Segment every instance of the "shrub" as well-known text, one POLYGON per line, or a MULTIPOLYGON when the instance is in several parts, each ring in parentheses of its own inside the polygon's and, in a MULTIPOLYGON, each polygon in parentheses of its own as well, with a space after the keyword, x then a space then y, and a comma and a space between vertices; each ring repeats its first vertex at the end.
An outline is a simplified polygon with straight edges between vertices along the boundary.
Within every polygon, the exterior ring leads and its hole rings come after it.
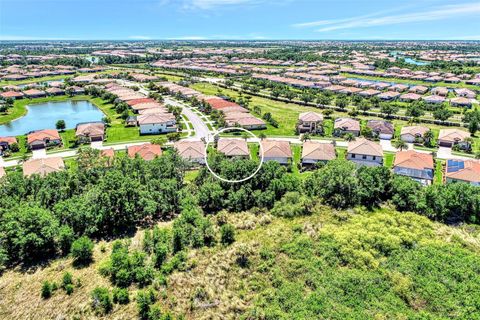
POLYGON ((71 295, 72 294, 74 290, 74 286, 71 284, 69 284, 64 287, 64 288, 66 292, 67 295, 71 295))
POLYGON ((63 276, 62 283, 62 287, 64 288, 68 285, 72 285, 73 283, 73 278, 71 273, 67 272, 65 272, 63 276))
POLYGON ((235 240, 235 228, 230 224, 225 224, 220 228, 221 236, 221 243, 225 245, 229 245, 233 243, 235 240))
POLYGON ((58 241, 60 250, 64 255, 68 254, 71 248, 71 246, 74 240, 74 233, 72 229, 68 226, 61 226, 59 230, 58 241))
POLYGON ((93 250, 94 244, 88 237, 84 236, 74 241, 71 247, 71 254, 73 257, 76 264, 81 265, 85 265, 89 264, 92 260, 93 254, 93 250))
POLYGON ((110 293, 107 288, 101 287, 96 287, 92 292, 91 296, 92 300, 92 306, 94 310, 100 313, 106 314, 110 312, 112 309, 112 301, 110 293))
POLYGON ((139 313, 140 318, 143 319, 148 319, 148 314, 150 310, 150 306, 155 300, 155 292, 152 288, 147 290, 142 290, 137 293, 137 297, 136 298, 137 302, 137 306, 139 313))
POLYGON ((49 281, 44 281, 42 285, 41 294, 42 298, 47 299, 51 297, 52 293, 52 289, 51 285, 49 281))
POLYGON ((113 291, 113 301, 114 303, 123 304, 128 304, 130 300, 129 299, 129 294, 127 289, 125 288, 114 288, 113 291))

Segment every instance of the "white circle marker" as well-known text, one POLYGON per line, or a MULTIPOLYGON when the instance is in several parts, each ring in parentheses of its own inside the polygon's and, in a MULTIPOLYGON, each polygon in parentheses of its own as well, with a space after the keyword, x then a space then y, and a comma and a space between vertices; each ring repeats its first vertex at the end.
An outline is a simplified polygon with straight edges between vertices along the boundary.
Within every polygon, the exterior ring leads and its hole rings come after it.
MULTIPOLYGON (((209 165, 207 159, 207 153, 210 142, 208 139, 205 148, 205 153, 204 157, 205 163, 208 169, 213 176, 220 180, 224 182, 231 183, 239 183, 244 182, 254 177, 258 173, 261 168, 263 164, 264 157, 263 148, 261 143, 259 143, 259 152, 261 156, 260 163, 256 170, 249 176, 243 179, 239 180, 229 180, 221 177, 214 172, 209 165)), ((238 131, 243 131, 251 135, 253 138, 258 139, 255 134, 248 130, 240 127, 233 127, 229 128, 224 128, 216 132, 213 136, 213 142, 217 136, 221 133, 226 132, 240 130, 238 131)))

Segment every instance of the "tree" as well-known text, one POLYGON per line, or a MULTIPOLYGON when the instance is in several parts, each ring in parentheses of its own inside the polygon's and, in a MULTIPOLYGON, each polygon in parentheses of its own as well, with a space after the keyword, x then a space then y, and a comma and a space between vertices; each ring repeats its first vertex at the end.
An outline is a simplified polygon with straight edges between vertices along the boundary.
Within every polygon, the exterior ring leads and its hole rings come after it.
POLYGON ((402 211, 415 211, 417 207, 417 203, 419 202, 419 194, 421 187, 420 183, 415 181, 409 177, 399 175, 395 175, 392 181, 392 202, 395 206, 397 210, 402 211))
POLYGON ((93 250, 94 244, 87 236, 83 236, 73 242, 71 248, 70 252, 76 264, 81 265, 85 265, 89 264, 92 260, 93 256, 93 250))
POLYGON ((359 168, 357 172, 358 182, 358 194, 360 203, 369 208, 377 207, 385 200, 389 198, 391 190, 391 179, 392 175, 390 170, 386 167, 382 166, 376 167, 370 167, 364 166, 359 168))
POLYGON ((221 238, 221 243, 224 245, 228 245, 232 244, 235 240, 235 229, 233 225, 229 224, 225 224, 220 227, 221 238))
POLYGON ((356 140, 355 136, 351 133, 347 133, 344 135, 344 139, 348 142, 354 141, 356 140))
POLYGON ((348 99, 346 97, 342 96, 338 97, 337 97, 335 101, 335 105, 341 109, 345 109, 347 107, 348 103, 348 99))
POLYGON ((469 124, 468 128, 470 133, 474 136, 476 132, 477 132, 479 128, 479 124, 478 120, 474 119, 473 120, 469 122, 469 124))
POLYGON ((364 113, 365 114, 371 107, 371 105, 369 101, 365 99, 362 99, 358 105, 358 109, 362 110, 364 113))
POLYGON ((318 170, 306 179, 305 186, 306 191, 309 196, 319 196, 323 202, 336 208, 347 208, 353 206, 358 203, 358 180, 356 176, 356 168, 355 164, 343 159, 339 159, 331 161, 322 168, 318 170))
POLYGON ((97 287, 92 291, 91 295, 92 301, 92 305, 93 309, 102 314, 107 314, 111 311, 113 307, 112 300, 110 293, 108 289, 103 287, 97 287))
POLYGON ((327 96, 322 94, 317 97, 317 102, 319 105, 326 106, 330 105, 331 101, 331 98, 327 96))
POLYGON ((144 319, 147 320, 150 307, 155 301, 155 292, 151 289, 147 289, 149 290, 142 290, 138 291, 136 299, 137 303, 137 307, 139 312, 140 319, 144 319))
POLYGON ((439 108, 433 112, 433 117, 436 119, 442 121, 440 122, 444 122, 447 120, 452 116, 452 112, 446 108, 439 108))
POLYGON ((424 141, 424 145, 427 147, 433 147, 434 145, 434 134, 432 130, 427 130, 429 131, 426 131, 423 137, 424 141))
POLYGON ((52 287, 49 281, 46 280, 42 283, 41 296, 43 299, 47 299, 51 297, 52 293, 52 287))
POLYGON ((303 142, 311 140, 311 137, 309 133, 306 133, 301 136, 301 141, 303 142))
POLYGON ((406 142, 401 139, 399 139, 394 142, 394 147, 399 150, 401 151, 409 149, 408 148, 408 146, 406 142))
POLYGON ((21 205, 15 209, 11 210, 4 214, 2 223, 0 225, 0 241, 6 250, 11 262, 35 262, 49 257, 56 252, 56 238, 58 234, 59 223, 49 210, 29 205, 21 205))
POLYGON ((392 104, 388 103, 382 103, 380 107, 380 112, 384 114, 387 118, 391 117, 391 115, 397 113, 399 109, 398 107, 392 104))
POLYGON ((66 124, 64 120, 58 120, 56 123, 56 129, 62 131, 66 128, 66 124))

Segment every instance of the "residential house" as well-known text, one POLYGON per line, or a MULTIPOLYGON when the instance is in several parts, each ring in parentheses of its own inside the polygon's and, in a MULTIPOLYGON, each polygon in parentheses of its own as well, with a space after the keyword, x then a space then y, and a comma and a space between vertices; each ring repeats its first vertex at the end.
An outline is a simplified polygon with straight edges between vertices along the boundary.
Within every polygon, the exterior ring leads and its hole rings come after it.
POLYGON ((137 117, 138 124, 140 128, 140 134, 155 134, 173 132, 177 132, 176 120, 174 114, 164 113, 158 113, 154 114, 142 114, 137 117))
POLYGON ((445 87, 436 87, 432 89, 431 92, 434 95, 441 96, 445 97, 448 96, 449 90, 445 87))
POLYGON ((377 137, 381 139, 389 140, 393 138, 395 129, 392 123, 387 121, 379 120, 370 120, 367 122, 367 126, 371 129, 374 136, 375 137, 377 137))
POLYGON ((44 97, 48 94, 44 91, 35 89, 29 89, 31 90, 26 90, 23 92, 25 96, 25 97, 30 98, 35 98, 44 97))
POLYGON ((402 84, 396 84, 392 86, 391 85, 390 90, 393 90, 399 92, 403 92, 409 89, 409 86, 402 84))
POLYGON ((381 93, 381 91, 373 89, 369 89, 362 91, 358 93, 360 96, 367 97, 367 98, 372 97, 381 93))
POLYGON ((0 97, 6 100, 6 99, 10 98, 15 99, 20 99, 24 97, 24 94, 22 92, 12 91, 8 91, 0 93, 0 97))
POLYGON ((147 161, 153 160, 157 157, 162 155, 162 151, 160 145, 153 144, 149 143, 144 144, 131 146, 127 147, 127 153, 130 158, 134 158, 138 155, 141 158, 147 161))
POLYGON ((250 158, 250 152, 247 143, 245 139, 225 138, 220 138, 217 144, 217 151, 223 154, 228 157, 243 158, 250 158))
POLYGON ((458 182, 468 183, 476 186, 480 186, 480 162, 473 160, 447 160, 445 171, 445 179, 447 183, 451 183, 458 182))
POLYGON ((442 96, 432 95, 429 96, 421 98, 427 103, 434 104, 440 104, 446 101, 446 98, 442 96))
POLYGON ((62 141, 60 136, 57 130, 53 129, 46 129, 44 130, 40 130, 32 132, 27 135, 27 143, 30 149, 34 150, 39 149, 45 148, 52 145, 61 145, 62 141))
POLYGON ((102 122, 91 122, 89 123, 81 123, 77 124, 76 129, 76 136, 78 140, 82 143, 86 143, 96 141, 103 141, 105 136, 105 124, 102 122))
POLYGON ((458 144, 461 148, 468 148, 469 146, 469 142, 465 141, 466 139, 470 137, 470 133, 467 132, 459 129, 454 128, 452 129, 442 129, 439 131, 439 135, 438 140, 439 146, 446 147, 453 147, 453 146, 458 144))
POLYGON ((303 144, 301 160, 302 160, 302 165, 306 166, 315 164, 319 162, 327 162, 336 158, 336 154, 335 149, 333 143, 325 143, 310 141, 305 141, 303 144))
POLYGON ((23 175, 27 177, 34 175, 38 175, 42 177, 46 176, 46 175, 51 173, 60 171, 64 169, 65 167, 62 157, 51 157, 47 158, 32 159, 27 161, 23 164, 23 175))
POLYGON ((423 95, 424 94, 428 92, 429 88, 425 86, 414 86, 409 89, 409 92, 423 95))
POLYGON ((399 97, 400 97, 401 94, 399 92, 393 91, 386 91, 388 92, 384 92, 376 96, 380 99, 388 101, 394 100, 399 97))
POLYGON ((399 98, 400 101, 405 102, 417 101, 421 99, 422 97, 421 95, 414 93, 405 93, 407 94, 402 94, 399 98))
POLYGON ((406 151, 400 151, 396 153, 396 155, 393 168, 393 172, 396 174, 410 177, 423 185, 428 185, 432 184, 434 177, 434 166, 433 155, 426 153, 422 153, 412 150, 406 151))
POLYGON ((381 166, 383 163, 383 150, 380 144, 374 142, 363 138, 359 138, 355 140, 350 142, 349 142, 347 150, 347 159, 355 163, 360 166, 381 166))
POLYGON ((402 140, 408 143, 421 142, 423 141, 425 133, 429 131, 429 127, 419 126, 404 126, 406 127, 402 127, 400 136, 401 140, 402 140))
POLYGON ((459 89, 455 89, 455 92, 458 97, 462 97, 472 99, 476 98, 476 93, 473 91, 469 89, 461 88, 457 88, 459 89))
POLYGON ((455 98, 450 99, 450 102, 452 106, 461 107, 468 107, 468 108, 472 107, 472 100, 475 100, 463 97, 457 97, 455 98))
POLYGON ((201 164, 205 164, 205 154, 206 156, 205 143, 202 141, 196 141, 182 140, 175 143, 174 146, 180 156, 185 160, 201 164))
POLYGON ((0 155, 2 155, 3 151, 8 150, 13 143, 17 143, 17 139, 14 137, 0 137, 0 155))
POLYGON ((53 96, 57 95, 61 95, 65 94, 65 91, 62 89, 55 87, 51 87, 53 88, 49 88, 45 91, 48 95, 53 96))
POLYGON ((348 133, 350 133, 354 135, 355 136, 359 136, 360 132, 360 125, 359 121, 354 119, 348 118, 336 118, 334 124, 334 135, 337 136, 342 136, 348 133))
POLYGON ((297 128, 298 133, 321 133, 322 131, 323 115, 319 113, 313 112, 303 112, 305 113, 300 113, 297 128))
POLYGON ((260 142, 262 147, 263 153, 263 162, 271 161, 275 161, 286 166, 292 158, 292 152, 290 147, 290 143, 287 141, 265 139, 260 142))

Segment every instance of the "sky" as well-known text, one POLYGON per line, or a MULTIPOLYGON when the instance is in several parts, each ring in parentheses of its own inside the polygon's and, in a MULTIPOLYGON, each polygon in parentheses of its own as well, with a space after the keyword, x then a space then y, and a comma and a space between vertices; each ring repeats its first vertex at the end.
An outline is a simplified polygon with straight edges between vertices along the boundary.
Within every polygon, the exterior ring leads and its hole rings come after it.
POLYGON ((480 1, 464 0, 319 0, 0 0, 0 40, 148 40, 152 39, 207 40, 334 40, 480 40, 480 1))

